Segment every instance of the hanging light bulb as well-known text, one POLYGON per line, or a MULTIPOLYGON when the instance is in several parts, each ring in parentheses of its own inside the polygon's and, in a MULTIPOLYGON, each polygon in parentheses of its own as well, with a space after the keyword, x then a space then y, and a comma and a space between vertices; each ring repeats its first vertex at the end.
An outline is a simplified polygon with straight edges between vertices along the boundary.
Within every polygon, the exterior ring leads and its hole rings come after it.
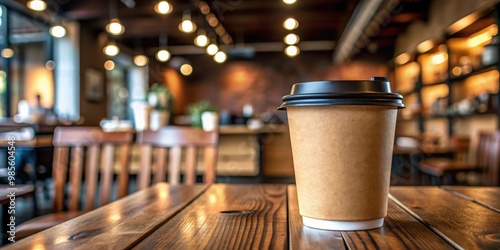
POLYGON ((207 54, 211 55, 215 55, 219 50, 218 46, 215 44, 210 44, 206 49, 207 54))
POLYGON ((186 76, 191 75, 191 74, 193 71, 193 69, 191 65, 187 63, 186 63, 182 65, 181 64, 180 70, 181 74, 182 74, 186 76))
POLYGON ((209 44, 209 38, 206 36, 205 31, 201 30, 200 30, 194 41, 195 45, 200 46, 198 47, 203 47, 209 44))
POLYGON ((54 37, 59 38, 64 37, 66 34, 66 29, 60 24, 56 24, 49 29, 49 33, 54 37))
POLYGON ((37 11, 41 11, 45 10, 47 6, 45 2, 42 0, 31 0, 27 2, 27 7, 31 9, 32 10, 37 11))
POLYGON ((298 36, 295 34, 292 33, 285 36, 284 41, 286 44, 291 45, 297 44, 300 40, 299 36, 298 36))
POLYGON ((116 56, 120 51, 118 46, 113 42, 109 42, 104 48, 103 51, 106 55, 111 56, 116 56))
POLYGON ((172 12, 173 8, 171 4, 168 1, 162 0, 156 3, 154 7, 155 11, 159 14, 168 14, 172 12))
POLYGON ((189 11, 186 11, 183 15, 182 21, 179 25, 179 30, 186 33, 190 33, 195 31, 196 30, 196 26, 191 20, 191 15, 189 11))
POLYGON ((283 23, 283 27, 288 30, 292 30, 296 29, 299 25, 298 21, 296 19, 292 18, 290 18, 286 19, 283 23))
POLYGON ((300 53, 300 49, 296 46, 292 45, 287 47, 286 46, 285 53, 286 55, 290 57, 294 57, 300 53))
POLYGON ((220 51, 216 53, 214 57, 214 60, 219 63, 222 63, 226 61, 227 57, 226 53, 222 52, 224 51, 220 51))
POLYGON ((144 55, 136 55, 133 60, 135 65, 140 67, 145 66, 148 62, 148 57, 144 55))
POLYGON ((104 68, 109 71, 113 70, 115 66, 115 63, 111 60, 107 60, 104 64, 104 68))
POLYGON ((122 34, 125 30, 125 28, 120 22, 118 18, 113 18, 106 26, 106 31, 111 34, 114 35, 118 35, 122 34))
POLYGON ((1 57, 6 58, 10 58, 14 56, 14 52, 13 49, 7 47, 7 48, 2 49, 0 53, 1 57))
POLYGON ((156 54, 156 57, 158 61, 165 62, 169 60, 171 56, 171 55, 169 51, 165 49, 163 49, 159 50, 156 54))

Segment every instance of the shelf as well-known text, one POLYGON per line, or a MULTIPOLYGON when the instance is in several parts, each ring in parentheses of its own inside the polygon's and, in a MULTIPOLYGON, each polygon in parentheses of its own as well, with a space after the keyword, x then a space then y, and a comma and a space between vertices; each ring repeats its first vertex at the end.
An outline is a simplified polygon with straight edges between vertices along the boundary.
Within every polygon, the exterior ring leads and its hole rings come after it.
POLYGON ((447 84, 446 81, 445 79, 445 81, 435 82, 434 83, 422 84, 422 88, 434 86, 443 84, 447 84))
POLYGON ((429 116, 424 116, 423 119, 425 120, 429 120, 444 119, 448 119, 448 116, 444 115, 427 115, 429 116))
POLYGON ((450 119, 468 119, 476 117, 482 117, 487 116, 496 115, 499 113, 493 112, 486 112, 484 113, 474 113, 466 115, 448 115, 447 117, 450 119))
POLYGON ((413 90, 409 91, 400 93, 403 97, 408 96, 412 94, 418 93, 418 91, 416 90, 413 90))
POLYGON ((417 117, 414 117, 410 118, 399 118, 398 117, 397 122, 414 122, 418 121, 418 118, 417 117))
POLYGON ((462 81, 472 76, 487 72, 487 71, 496 70, 497 63, 492 63, 494 64, 486 65, 485 65, 477 69, 472 70, 470 73, 450 78, 450 81, 462 81))

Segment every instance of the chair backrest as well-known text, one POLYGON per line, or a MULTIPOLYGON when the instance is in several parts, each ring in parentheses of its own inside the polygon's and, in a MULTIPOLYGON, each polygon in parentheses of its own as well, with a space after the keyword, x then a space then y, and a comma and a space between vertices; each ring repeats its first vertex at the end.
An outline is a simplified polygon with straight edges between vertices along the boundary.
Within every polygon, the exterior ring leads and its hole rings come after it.
POLYGON ((490 134, 488 137, 487 147, 485 151, 485 156, 483 168, 483 184, 496 186, 500 185, 500 132, 495 132, 497 133, 490 134))
POLYGON ((486 164, 487 164, 488 152, 489 145, 491 142, 490 138, 495 133, 491 131, 480 131, 479 134, 476 151, 476 164, 481 168, 485 168, 486 164))
POLYGON ((464 161, 464 163, 467 159, 467 153, 469 149, 470 140, 469 137, 459 136, 451 136, 448 141, 448 147, 454 149, 455 154, 455 158, 458 160, 464 161))
POLYGON ((186 184, 194 184, 196 181, 196 176, 198 160, 198 155, 197 150, 203 148, 204 168, 203 183, 211 183, 215 182, 217 157, 218 137, 218 131, 213 131, 207 132, 200 129, 188 127, 168 126, 155 131, 142 131, 137 136, 137 142, 141 145, 140 166, 138 177, 138 190, 143 189, 149 186, 151 181, 152 167, 155 166, 154 177, 154 182, 166 181, 166 166, 168 166, 168 183, 175 185, 180 183, 180 174, 183 152, 184 151, 185 158, 184 179, 186 184))
POLYGON ((71 211, 78 211, 82 188, 82 173, 85 177, 85 204, 82 210, 89 211, 95 208, 96 192, 97 187, 100 187, 100 206, 110 202, 112 196, 113 170, 115 163, 115 151, 119 149, 119 163, 120 169, 118 179, 118 198, 124 197, 127 193, 128 183, 128 171, 130 148, 133 138, 133 132, 104 132, 98 127, 57 127, 54 131, 53 141, 54 151, 53 171, 54 189, 54 211, 57 212, 64 210, 64 202, 67 177, 69 177, 68 209, 71 211), (98 177, 100 167, 100 178, 98 177))

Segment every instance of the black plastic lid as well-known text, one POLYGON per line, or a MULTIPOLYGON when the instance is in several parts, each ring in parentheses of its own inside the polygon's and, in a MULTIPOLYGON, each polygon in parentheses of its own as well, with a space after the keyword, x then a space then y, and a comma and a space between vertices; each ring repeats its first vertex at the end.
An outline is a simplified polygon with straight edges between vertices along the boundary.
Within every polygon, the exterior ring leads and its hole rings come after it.
POLYGON ((388 79, 384 77, 372 77, 372 80, 350 81, 318 81, 297 83, 293 85, 290 95, 287 95, 282 98, 283 104, 277 109, 283 110, 290 106, 318 106, 341 105, 364 105, 387 106, 398 108, 404 108, 401 95, 396 93, 392 93, 388 79))

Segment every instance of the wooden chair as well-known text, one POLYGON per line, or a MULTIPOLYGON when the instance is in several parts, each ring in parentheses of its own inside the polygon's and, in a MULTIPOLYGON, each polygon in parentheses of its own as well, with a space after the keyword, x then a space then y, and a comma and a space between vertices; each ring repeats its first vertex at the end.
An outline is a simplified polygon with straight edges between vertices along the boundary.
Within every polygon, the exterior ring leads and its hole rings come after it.
POLYGON ((476 157, 476 164, 470 164, 461 159, 457 160, 445 159, 427 159, 420 162, 419 168, 422 173, 429 175, 435 179, 438 185, 443 184, 445 176, 453 176, 457 173, 462 172, 481 172, 483 177, 483 181, 486 184, 492 182, 485 179, 485 174, 495 170, 488 170, 498 168, 499 161, 498 156, 498 150, 500 149, 497 140, 500 140, 498 133, 488 132, 480 132, 477 146, 476 157))
POLYGON ((130 147, 133 140, 133 132, 113 132, 105 133, 98 127, 57 127, 54 132, 53 140, 54 150, 53 173, 53 189, 54 193, 53 208, 53 213, 32 219, 18 226, 16 235, 16 239, 22 238, 56 225, 111 201, 112 197, 113 173, 115 163, 119 165, 117 198, 121 198, 127 194, 128 184, 128 171, 130 147), (115 162, 115 150, 119 150, 120 160, 115 162), (83 196, 85 200, 84 205, 79 207, 83 196), (100 203, 96 202, 98 193, 100 197, 100 203), (82 191, 82 185, 86 186, 82 191), (67 203, 64 201, 67 196, 67 203), (99 192, 96 191, 99 186, 99 192))
POLYGON ((168 183, 175 185, 180 183, 181 167, 184 150, 185 159, 184 178, 186 184, 194 184, 196 181, 196 176, 198 160, 198 154, 197 149, 203 148, 204 164, 204 183, 211 183, 215 182, 216 174, 216 170, 218 139, 218 131, 206 132, 200 129, 185 127, 168 126, 155 131, 143 131, 138 134, 137 141, 141 146, 140 167, 138 175, 138 190, 144 189, 150 185, 153 165, 155 167, 154 176, 154 182, 160 182, 165 181, 167 173, 166 166, 168 162, 168 183))

